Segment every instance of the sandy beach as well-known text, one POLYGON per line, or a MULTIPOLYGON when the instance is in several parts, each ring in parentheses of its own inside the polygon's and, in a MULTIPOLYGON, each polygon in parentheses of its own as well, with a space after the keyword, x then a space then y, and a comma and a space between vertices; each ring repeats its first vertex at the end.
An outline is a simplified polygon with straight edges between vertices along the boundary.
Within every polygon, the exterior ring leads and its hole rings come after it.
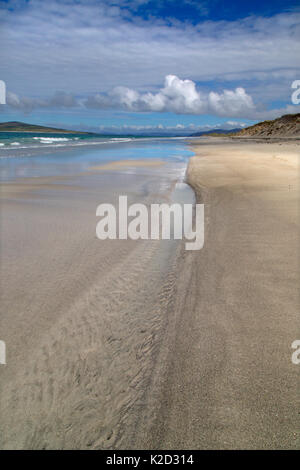
POLYGON ((295 448, 299 446, 299 398, 297 392, 297 366, 291 362, 291 343, 298 338, 299 286, 299 145, 295 143, 251 143, 209 138, 189 143, 195 154, 189 161, 187 180, 196 192, 197 201, 205 204, 205 247, 197 252, 187 252, 182 241, 98 240, 95 235, 95 209, 101 201, 115 202, 119 194, 127 193, 130 200, 146 203, 168 201, 176 180, 175 176, 163 177, 170 170, 158 160, 135 166, 130 162, 91 167, 89 171, 67 177, 24 178, 6 184, 1 197, 1 216, 5 223, 1 231, 1 287, 2 293, 1 338, 7 342, 7 366, 1 367, 0 444, 1 449, 124 449, 161 448, 168 449, 295 448), (118 174, 118 168, 127 171, 129 165, 132 171, 118 174))

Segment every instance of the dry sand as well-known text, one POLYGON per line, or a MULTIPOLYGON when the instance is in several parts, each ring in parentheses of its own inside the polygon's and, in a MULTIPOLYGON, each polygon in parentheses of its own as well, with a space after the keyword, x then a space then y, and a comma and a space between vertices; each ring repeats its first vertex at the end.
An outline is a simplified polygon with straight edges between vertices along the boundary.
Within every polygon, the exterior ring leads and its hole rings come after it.
POLYGON ((154 448, 217 449, 250 449, 299 448, 299 367, 291 362, 291 343, 300 337, 299 324, 299 144, 266 144, 223 141, 216 138, 192 146, 197 155, 190 159, 187 179, 197 192, 198 202, 204 202, 206 217, 204 249, 196 253, 186 253, 177 282, 177 299, 174 316, 177 320, 173 338, 169 347, 169 364, 156 423, 143 445, 154 448))
MULTIPOLYGON (((198 201, 206 204, 205 246, 200 252, 186 252, 183 243, 152 241, 98 241, 95 236, 95 207, 106 197, 107 202, 125 191, 121 178, 117 187, 113 186, 106 171, 64 181, 40 181, 38 189, 29 181, 24 191, 4 191, 1 204, 3 225, 1 232, 1 283, 2 295, 1 338, 7 342, 7 366, 1 366, 0 448, 112 449, 117 448, 294 448, 300 445, 296 435, 298 425, 297 367, 291 363, 291 343, 299 337, 298 322, 299 302, 298 291, 299 277, 298 254, 299 230, 298 204, 299 198, 298 163, 299 147, 295 144, 252 144, 209 139, 206 144, 192 145, 197 155, 190 160, 188 179, 197 192, 198 201), (48 187, 56 184, 55 192, 48 187)), ((132 200, 146 203, 159 202, 153 178, 141 175, 139 191, 132 185, 132 200)))

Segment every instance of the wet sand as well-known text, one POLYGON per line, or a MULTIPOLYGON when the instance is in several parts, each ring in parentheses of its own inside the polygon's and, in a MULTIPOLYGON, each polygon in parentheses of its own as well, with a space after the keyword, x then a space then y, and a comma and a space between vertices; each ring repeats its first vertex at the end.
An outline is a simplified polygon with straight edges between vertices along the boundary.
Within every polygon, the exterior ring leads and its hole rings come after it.
POLYGON ((191 158, 188 171, 188 181, 195 189, 198 201, 205 204, 206 221, 204 249, 195 253, 185 253, 176 282, 178 287, 173 315, 176 322, 165 349, 165 357, 168 362, 157 418, 150 434, 140 444, 150 448, 179 449, 299 449, 299 367, 291 362, 291 343, 300 337, 299 320, 299 144, 268 144, 231 142, 217 138, 193 144, 196 156, 191 158))
POLYGON ((91 167, 92 170, 117 170, 121 168, 122 167, 128 167, 126 168, 135 167, 155 167, 164 165, 164 161, 157 159, 153 160, 147 159, 149 160, 142 159, 140 160, 123 160, 111 162, 107 163, 107 164, 91 167))
POLYGON ((96 238, 96 207, 102 202, 117 203, 119 194, 127 194, 129 203, 138 201, 147 205, 153 202, 167 202, 178 176, 172 165, 165 165, 163 175, 160 167, 151 169, 139 162, 139 167, 130 172, 89 171, 72 177, 23 178, 7 183, 1 194, 1 236, 1 279, 2 307, 0 331, 7 348, 7 365, 0 368, 1 380, 0 413, 0 448, 5 449, 91 449, 125 447, 134 444, 132 436, 145 403, 166 320, 166 312, 174 287, 173 273, 176 265, 178 242, 142 240, 100 240, 96 238))

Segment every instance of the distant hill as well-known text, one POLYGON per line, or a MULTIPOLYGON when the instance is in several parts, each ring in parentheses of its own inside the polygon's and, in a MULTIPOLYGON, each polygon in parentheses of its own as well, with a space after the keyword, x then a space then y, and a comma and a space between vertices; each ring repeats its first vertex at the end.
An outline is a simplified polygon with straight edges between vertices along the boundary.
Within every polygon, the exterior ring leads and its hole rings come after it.
POLYGON ((215 129, 208 131, 203 131, 194 133, 190 135, 190 137, 207 136, 221 135, 225 135, 233 133, 240 131, 240 128, 236 128, 234 129, 227 130, 223 129, 215 129))
POLYGON ((292 114, 284 115, 274 120, 270 120, 261 122, 241 130, 233 136, 240 137, 300 137, 300 113, 296 114, 292 114))
POLYGON ((30 124, 25 123, 16 121, 12 121, 10 122, 6 122, 0 123, 0 132, 25 132, 48 133, 54 133, 75 134, 91 134, 91 133, 61 129, 30 124))

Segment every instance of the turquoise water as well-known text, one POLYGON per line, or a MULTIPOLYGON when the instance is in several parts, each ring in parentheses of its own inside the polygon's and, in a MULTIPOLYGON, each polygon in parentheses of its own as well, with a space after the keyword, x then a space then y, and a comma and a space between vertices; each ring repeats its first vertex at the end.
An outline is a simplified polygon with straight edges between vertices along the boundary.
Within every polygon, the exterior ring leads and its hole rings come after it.
MULTIPOLYGON (((18 146, 32 146, 57 144, 68 145, 76 143, 101 142, 117 138, 109 136, 93 134, 54 133, 18 132, 4 132, 0 131, 0 147, 5 147, 7 149, 18 146)), ((131 137, 125 137, 122 139, 127 139, 131 137)))
MULTIPOLYGON (((18 141, 13 139, 17 136, 10 136, 12 143, 17 141, 20 145, 10 146, 8 150, 6 145, 0 148, 0 177, 2 182, 21 177, 31 177, 65 175, 72 175, 89 170, 91 167, 112 161, 126 159, 160 159, 178 164, 182 167, 193 153, 188 148, 184 140, 173 138, 160 139, 154 138, 143 139, 125 138, 117 140, 110 138, 103 138, 99 141, 93 139, 79 139, 75 141, 59 141, 54 139, 65 138, 60 135, 51 138, 53 143, 46 144, 40 143, 43 136, 39 135, 39 140, 31 138, 25 142, 26 137, 21 137, 18 141), (32 145, 32 141, 39 142, 32 145)), ((51 139, 48 135, 46 139, 51 139)))

